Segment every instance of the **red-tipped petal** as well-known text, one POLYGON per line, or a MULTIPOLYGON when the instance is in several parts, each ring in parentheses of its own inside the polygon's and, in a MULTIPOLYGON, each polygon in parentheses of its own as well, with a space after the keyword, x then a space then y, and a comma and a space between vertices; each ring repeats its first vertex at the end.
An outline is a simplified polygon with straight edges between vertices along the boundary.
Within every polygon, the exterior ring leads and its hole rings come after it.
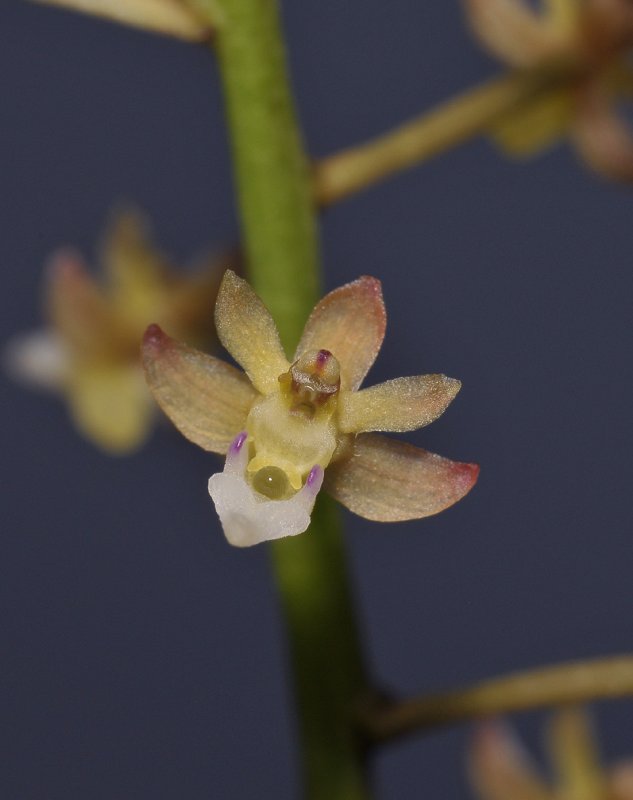
POLYGON ((233 367, 218 359, 186 346, 167 336, 158 325, 150 325, 143 338, 142 355, 147 382, 158 404, 184 436, 206 450, 224 454, 235 437, 244 428, 247 415, 256 393, 245 375, 233 367))
POLYGON ((330 351, 339 361, 341 369, 341 388, 352 390, 358 388, 374 361, 382 344, 386 326, 386 316, 380 281, 372 277, 364 276, 332 291, 317 304, 307 322, 296 352, 295 359, 307 351, 324 349, 330 351))
POLYGON ((332 464, 326 471, 325 489, 353 512, 367 519, 386 522, 402 521, 421 518, 438 513, 454 504, 470 491, 477 479, 479 472, 478 465, 456 462, 405 443, 375 434, 360 434, 355 439, 351 457, 332 464))

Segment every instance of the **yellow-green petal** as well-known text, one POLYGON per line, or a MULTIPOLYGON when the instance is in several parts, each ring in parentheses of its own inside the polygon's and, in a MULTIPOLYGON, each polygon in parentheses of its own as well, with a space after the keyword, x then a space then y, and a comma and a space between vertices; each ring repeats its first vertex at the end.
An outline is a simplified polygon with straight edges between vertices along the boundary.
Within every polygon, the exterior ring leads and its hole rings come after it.
POLYGON ((567 88, 548 91, 522 103, 499 119, 491 130, 493 140, 503 151, 512 156, 521 158, 533 155, 553 145, 569 132, 575 112, 575 100, 573 91, 567 88))
POLYGON ((125 454, 139 447, 146 438, 152 421, 154 406, 139 366, 101 363, 85 363, 75 365, 67 385, 68 398, 72 416, 77 427, 84 436, 103 449, 113 454, 125 454))
POLYGON ((130 325, 139 328, 141 332, 163 306, 168 306, 166 291, 168 277, 167 262, 151 243, 149 224, 144 215, 135 209, 127 208, 114 214, 104 237, 101 247, 101 258, 111 299, 117 310, 130 325))
POLYGON ((606 797, 606 782, 589 717, 581 708, 569 708, 557 713, 553 718, 550 726, 549 735, 552 757, 558 777, 558 782, 562 795, 577 800, 593 800, 606 797))
POLYGON ((338 422, 340 430, 346 433, 358 433, 372 431, 403 432, 417 429, 431 423, 444 412, 459 390, 461 385, 459 381, 440 374, 399 378, 356 392, 342 392, 339 399, 338 410, 338 422))
POLYGON ((341 389, 356 390, 375 360, 383 341, 386 325, 386 316, 380 281, 372 277, 363 276, 332 291, 319 302, 309 317, 295 355, 295 359, 311 350, 328 350, 337 358, 341 369, 341 389))
POLYGON ((545 12, 549 23, 553 29, 557 31, 562 37, 570 37, 577 31, 584 5, 583 0, 543 0, 545 12))
POLYGON ((231 270, 227 270, 221 284, 215 310, 215 319, 218 336, 224 347, 245 370, 255 388, 263 394, 269 394, 278 387, 278 377, 289 369, 289 364, 284 353, 277 328, 268 310, 247 282, 239 277, 231 270))
POLYGON ((158 404, 184 436, 205 450, 225 454, 236 435, 245 428, 246 418, 257 393, 243 373, 223 361, 184 345, 170 338, 155 324, 148 328, 143 341, 142 355, 147 382, 158 404))
POLYGON ((449 507, 462 498, 476 482, 479 470, 478 465, 455 462, 405 443, 375 434, 361 434, 354 440, 351 456, 330 465, 326 471, 325 487, 339 502, 358 515, 374 521, 390 522, 417 519, 435 514, 449 507))

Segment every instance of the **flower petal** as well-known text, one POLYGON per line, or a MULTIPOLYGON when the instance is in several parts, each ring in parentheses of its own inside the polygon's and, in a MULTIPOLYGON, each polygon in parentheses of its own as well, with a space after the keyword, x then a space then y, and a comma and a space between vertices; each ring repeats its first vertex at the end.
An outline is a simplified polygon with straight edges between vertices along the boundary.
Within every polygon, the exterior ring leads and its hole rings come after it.
POLYGON ((597 87, 593 88, 583 94, 579 103, 577 116, 572 132, 572 138, 579 152, 590 167, 608 179, 626 182, 633 182, 633 137, 625 122, 616 111, 609 97, 597 87))
POLYGON ((569 708, 561 711, 554 715, 549 730, 550 747, 554 763, 559 779, 562 796, 582 799, 606 797, 605 777, 601 767, 599 755, 588 715, 580 708, 569 708))
POLYGON ((551 54, 550 30, 547 22, 531 9, 524 0, 465 0, 465 8, 468 21, 473 32, 482 45, 492 54, 508 65, 516 67, 527 67, 532 66, 551 54))
POLYGON ((580 0, 544 0, 545 13, 551 26, 561 34, 566 37, 572 36, 577 30, 580 23, 581 15, 585 4, 580 0))
POLYGON ((41 3, 65 8, 110 19, 117 22, 192 41, 201 41, 209 37, 209 30, 184 2, 177 0, 35 0, 41 3))
POLYGON ((332 464, 327 469, 325 487, 333 496, 349 509, 360 516, 371 520, 389 522, 416 519, 436 514, 452 505, 464 496, 476 482, 479 471, 478 465, 455 462, 405 443, 374 434, 361 434, 354 440, 352 456, 332 464))
POLYGON ((357 433, 371 431, 382 431, 401 432, 413 430, 424 426, 434 421, 444 412, 459 390, 462 385, 459 381, 439 374, 422 376, 399 378, 356 392, 344 392, 340 395, 338 409, 339 428, 345 433, 357 433))
POLYGON ((122 366, 115 364, 86 363, 74 366, 68 384, 68 397, 74 421, 82 434, 105 450, 113 454, 124 454, 137 448, 146 437, 153 417, 153 404, 139 366, 122 366))
POLYGON ((53 326, 74 351, 89 354, 93 357, 112 351, 116 344, 114 339, 117 326, 106 296, 99 286, 88 273, 81 256, 69 249, 61 249, 53 255, 48 266, 48 284, 46 294, 47 311, 53 326))
POLYGON ((248 457, 248 447, 244 446, 247 436, 243 433, 237 436, 228 451, 224 471, 211 476, 208 487, 227 539, 233 546, 244 547, 304 532, 309 526, 312 509, 323 480, 323 470, 317 466, 312 469, 303 487, 288 500, 270 500, 256 493, 245 479, 248 457))
POLYGON ((609 797, 613 800, 633 800, 633 761, 625 761, 615 765, 612 769, 609 776, 609 782, 610 792, 609 797))
POLYGON ((3 364, 6 371, 13 378, 29 385, 49 390, 60 390, 67 380, 70 366, 68 349, 59 335, 47 328, 16 336, 9 340, 3 352, 3 364))
POLYGON ((126 208, 118 211, 113 215, 101 245, 101 258, 107 278, 108 286, 115 300, 129 318, 136 320, 149 307, 156 304, 156 291, 165 281, 167 270, 167 261, 152 245, 148 220, 142 213, 132 208, 126 208))
POLYGON ((499 721, 491 720, 477 728, 469 753, 469 770, 471 781, 481 800, 551 800, 552 794, 534 769, 529 756, 510 727, 499 721))
POLYGON ((357 389, 372 365, 382 344, 386 326, 386 317, 380 281, 368 276, 364 276, 332 291, 319 302, 309 317, 295 355, 295 360, 307 351, 324 349, 330 351, 339 361, 341 369, 341 388, 351 390, 357 389))
POLYGON ((170 290, 168 307, 165 308, 165 327, 183 332, 181 338, 189 344, 208 350, 218 349, 219 346, 213 316, 208 310, 214 308, 223 274, 230 265, 235 265, 237 260, 236 252, 228 252, 208 254, 194 263, 191 271, 179 280, 170 290))
POLYGON ((553 145, 568 133, 573 120, 576 108, 573 93, 567 88, 549 90, 544 93, 538 93, 532 98, 526 100, 497 120, 491 128, 492 138, 497 145, 509 155, 522 158, 533 155, 553 145))
POLYGON ((261 300, 246 281, 238 277, 230 268, 225 274, 221 284, 215 309, 215 321, 219 339, 225 348, 244 369, 257 390, 264 394, 268 394, 278 387, 278 377, 289 369, 289 364, 285 356, 274 320, 261 300))
POLYGON ((142 353, 147 382, 158 404, 184 436, 206 450, 222 454, 226 452, 238 432, 244 428, 247 414, 257 393, 240 371, 220 360, 184 345, 170 338, 157 325, 152 325, 146 331, 143 342, 142 353))

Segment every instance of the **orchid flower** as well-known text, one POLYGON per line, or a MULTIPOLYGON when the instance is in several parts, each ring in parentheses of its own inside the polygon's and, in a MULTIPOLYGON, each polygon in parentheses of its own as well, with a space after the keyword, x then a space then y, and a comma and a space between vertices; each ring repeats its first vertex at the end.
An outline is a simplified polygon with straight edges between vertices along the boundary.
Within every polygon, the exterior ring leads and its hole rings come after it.
POLYGON ((480 800, 633 800, 633 761, 624 761, 607 770, 603 768, 588 715, 580 708, 568 708, 555 714, 549 727, 548 748, 552 761, 554 781, 550 782, 543 777, 510 727, 499 721, 490 721, 479 727, 469 752, 469 767, 471 782, 480 800))
POLYGON ((176 273, 150 243, 144 218, 136 212, 127 211, 117 215, 105 238, 102 250, 103 280, 98 282, 89 273, 80 255, 67 249, 56 252, 48 264, 45 292, 45 311, 49 324, 43 329, 14 337, 5 349, 5 366, 13 376, 29 385, 54 391, 65 398, 76 426, 84 436, 106 451, 113 453, 127 453, 140 445, 148 434, 155 412, 155 405, 145 383, 138 353, 138 342, 149 321, 157 318, 192 344, 213 344, 215 335, 207 320, 207 307, 215 300, 224 264, 207 259, 191 274, 176 273))
POLYGON ((569 136, 582 158, 595 170, 610 179, 633 181, 633 139, 624 120, 616 110, 616 102, 633 94, 633 72, 626 58, 633 45, 633 7, 628 0, 543 0, 540 12, 533 9, 526 0, 464 0, 470 27, 484 47, 512 69, 542 77, 552 75, 550 88, 539 91, 497 120, 491 130, 494 139, 510 155, 527 156, 539 151, 565 136, 569 136))
POLYGON ((350 510, 367 519, 379 521, 411 520, 438 513, 463 497, 475 484, 478 466, 456 462, 372 432, 376 431, 410 431, 428 424, 441 415, 460 389, 459 381, 438 374, 395 379, 360 391, 359 386, 378 354, 387 324, 379 280, 364 276, 331 292, 318 303, 308 320, 291 363, 286 357, 272 316, 247 282, 226 270, 214 309, 218 338, 244 371, 169 338, 157 325, 149 326, 144 338, 143 355, 147 381, 159 405, 186 437, 206 450, 226 455, 224 471, 211 477, 208 487, 229 543, 240 547, 304 532, 309 524, 311 511, 321 486, 350 510))

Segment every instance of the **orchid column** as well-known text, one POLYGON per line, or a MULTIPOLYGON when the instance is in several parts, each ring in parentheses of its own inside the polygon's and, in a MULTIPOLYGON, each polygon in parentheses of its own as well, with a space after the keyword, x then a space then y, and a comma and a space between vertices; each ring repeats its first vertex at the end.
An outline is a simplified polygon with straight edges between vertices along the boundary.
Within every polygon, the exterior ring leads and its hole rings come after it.
MULTIPOLYGON (((319 248, 309 169, 298 128, 288 80, 277 6, 274 0, 198 0, 199 10, 217 24, 215 43, 223 80, 242 222, 242 232, 251 282, 275 318, 286 349, 294 349, 304 324, 319 294, 319 248)), ((353 724, 353 709, 366 684, 348 584, 339 521, 330 501, 320 496, 308 534, 273 543, 273 560, 287 622, 300 716, 307 795, 314 800, 359 800, 367 797, 362 755, 353 724)))

